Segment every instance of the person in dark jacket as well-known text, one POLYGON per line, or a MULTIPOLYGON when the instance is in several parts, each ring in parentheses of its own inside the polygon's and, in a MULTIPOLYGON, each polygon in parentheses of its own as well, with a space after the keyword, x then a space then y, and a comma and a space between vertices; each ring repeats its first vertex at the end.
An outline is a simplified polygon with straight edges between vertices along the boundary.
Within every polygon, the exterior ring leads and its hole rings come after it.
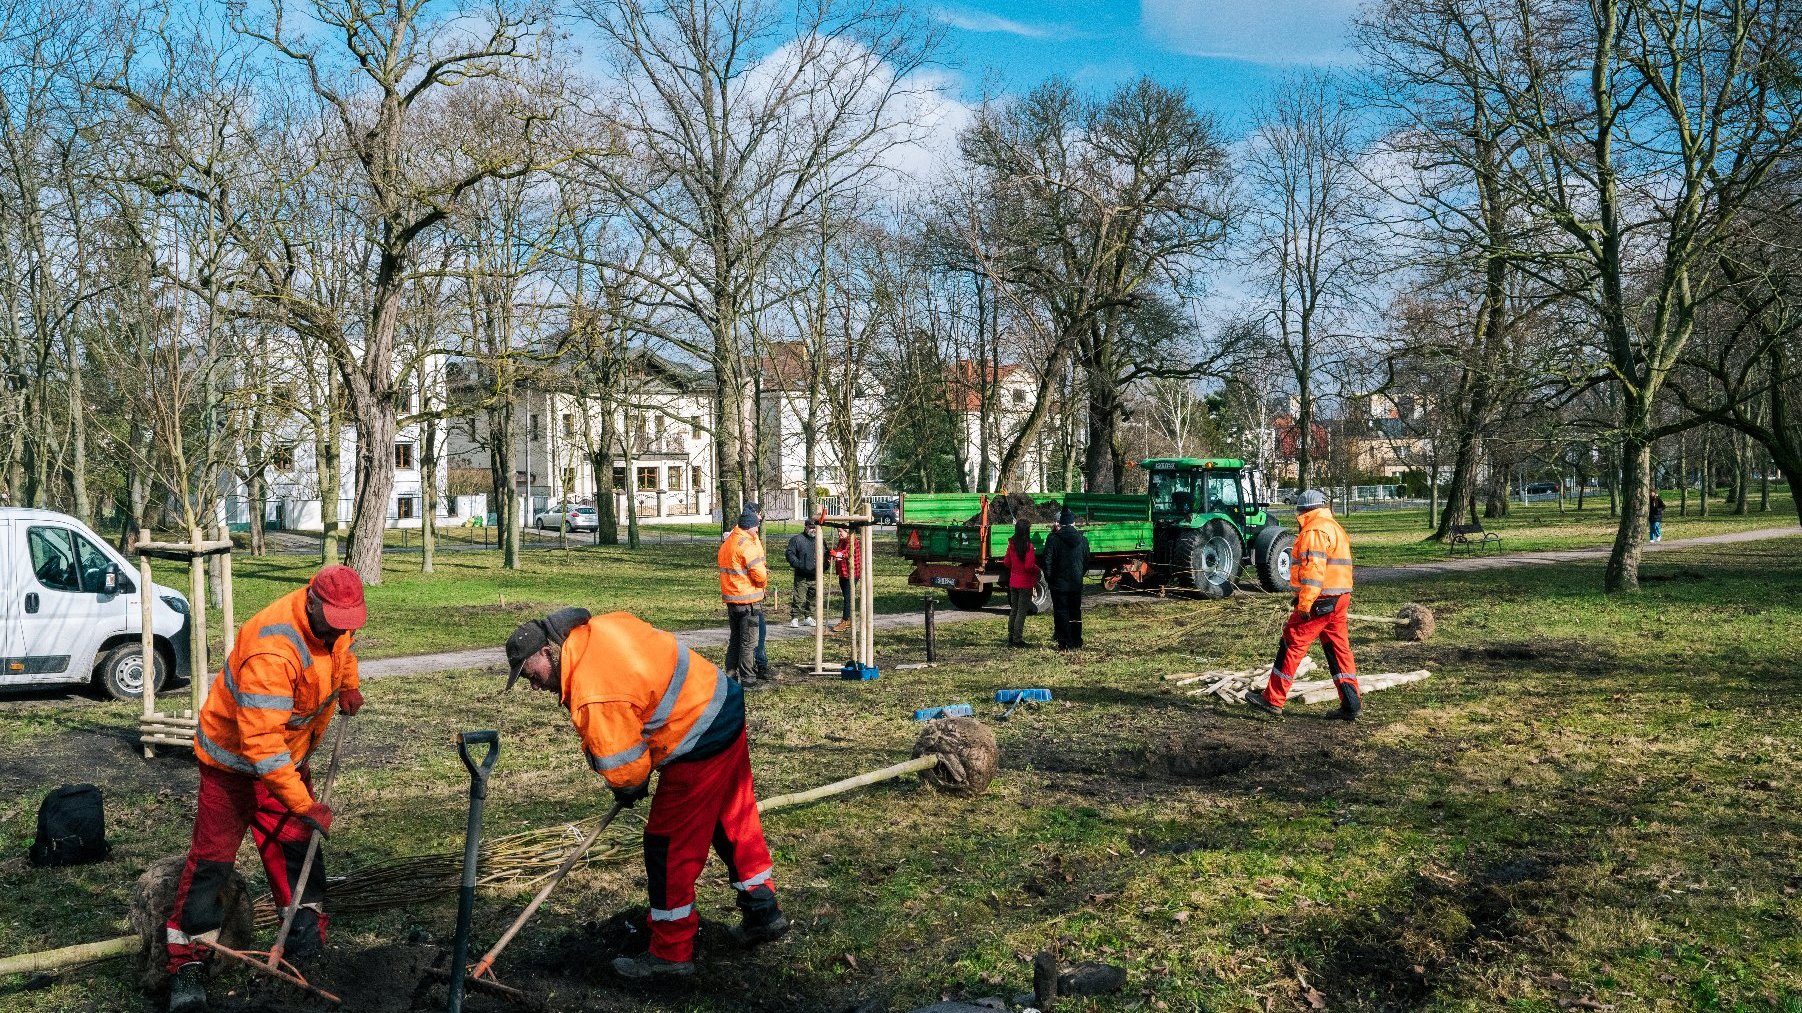
POLYGON ((817 557, 819 550, 819 528, 816 520, 810 516, 804 523, 804 532, 791 536, 786 545, 785 557, 793 572, 793 593, 790 605, 791 627, 814 626, 817 618, 813 615, 815 592, 817 557))
POLYGON ((1032 601, 1040 576, 1036 551, 1030 541, 1031 525, 1029 520, 1021 519, 1016 521, 1014 534, 1009 543, 1002 562, 1008 571, 1008 597, 1010 608, 1009 647, 1029 647, 1024 638, 1026 619, 1031 613, 1032 601))
POLYGON ((1088 566, 1089 546, 1087 538, 1077 529, 1073 512, 1066 507, 1060 511, 1058 522, 1046 539, 1040 564, 1049 585, 1053 606, 1056 647, 1060 650, 1077 649, 1083 647, 1081 601, 1084 574, 1088 566))
POLYGON ((1655 489, 1651 495, 1649 507, 1649 542, 1656 543, 1662 541, 1662 523, 1665 511, 1665 503, 1655 489))

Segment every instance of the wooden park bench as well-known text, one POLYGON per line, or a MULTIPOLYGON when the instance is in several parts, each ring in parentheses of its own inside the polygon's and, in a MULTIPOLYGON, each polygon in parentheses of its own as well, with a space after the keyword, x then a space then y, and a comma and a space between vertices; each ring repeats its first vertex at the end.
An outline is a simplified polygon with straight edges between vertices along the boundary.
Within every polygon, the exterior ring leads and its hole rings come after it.
POLYGON ((1451 537, 1449 543, 1450 551, 1455 553, 1459 545, 1469 546, 1475 551, 1483 551, 1492 544, 1499 547, 1501 536, 1484 528, 1479 520, 1466 524, 1454 525, 1451 530, 1451 537))

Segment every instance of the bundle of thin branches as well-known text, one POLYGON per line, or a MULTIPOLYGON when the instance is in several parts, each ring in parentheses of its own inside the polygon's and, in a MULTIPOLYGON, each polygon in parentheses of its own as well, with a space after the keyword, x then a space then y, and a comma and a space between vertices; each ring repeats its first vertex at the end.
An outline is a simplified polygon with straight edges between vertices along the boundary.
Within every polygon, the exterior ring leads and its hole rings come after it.
MULTIPOLYGON (((402 907, 456 892, 462 881, 462 853, 458 852, 405 857, 369 866, 327 881, 328 908, 335 915, 374 912, 402 907)), ((602 818, 597 816, 590 819, 529 830, 484 841, 480 848, 477 886, 518 891, 535 886, 551 875, 602 818)), ((585 867, 614 862, 639 854, 642 847, 642 818, 626 812, 576 866, 585 867)), ((255 905, 256 923, 265 928, 280 920, 274 898, 265 894, 255 905)))

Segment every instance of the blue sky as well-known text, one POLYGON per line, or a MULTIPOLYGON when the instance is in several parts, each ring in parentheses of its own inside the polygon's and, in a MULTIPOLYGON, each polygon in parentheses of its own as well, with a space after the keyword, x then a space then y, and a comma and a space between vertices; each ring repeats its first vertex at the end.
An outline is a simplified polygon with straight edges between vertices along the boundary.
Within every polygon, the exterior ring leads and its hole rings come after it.
POLYGON ((963 100, 978 99, 986 84, 1009 93, 1023 92, 1055 72, 1086 89, 1103 89, 1141 74, 1187 87, 1200 105, 1217 113, 1230 130, 1237 126, 1249 104, 1286 70, 1303 66, 1347 63, 1345 29, 1358 8, 1357 0, 942 0, 922 9, 946 29, 946 58, 961 77, 963 100))

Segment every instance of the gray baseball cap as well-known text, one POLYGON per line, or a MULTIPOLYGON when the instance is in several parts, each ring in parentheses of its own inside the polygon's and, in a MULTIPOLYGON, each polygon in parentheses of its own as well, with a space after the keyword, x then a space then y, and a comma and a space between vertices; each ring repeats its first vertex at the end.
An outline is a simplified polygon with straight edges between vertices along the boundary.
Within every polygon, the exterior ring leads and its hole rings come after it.
POLYGON ((505 649, 509 667, 509 675, 505 689, 510 690, 519 678, 525 661, 551 643, 561 644, 572 629, 589 621, 590 612, 575 606, 555 611, 542 620, 533 620, 520 624, 506 642, 505 649))
POLYGON ((1302 493, 1298 498, 1296 504, 1297 513, 1303 513, 1327 506, 1327 500, 1325 494, 1318 490, 1311 489, 1302 493))

